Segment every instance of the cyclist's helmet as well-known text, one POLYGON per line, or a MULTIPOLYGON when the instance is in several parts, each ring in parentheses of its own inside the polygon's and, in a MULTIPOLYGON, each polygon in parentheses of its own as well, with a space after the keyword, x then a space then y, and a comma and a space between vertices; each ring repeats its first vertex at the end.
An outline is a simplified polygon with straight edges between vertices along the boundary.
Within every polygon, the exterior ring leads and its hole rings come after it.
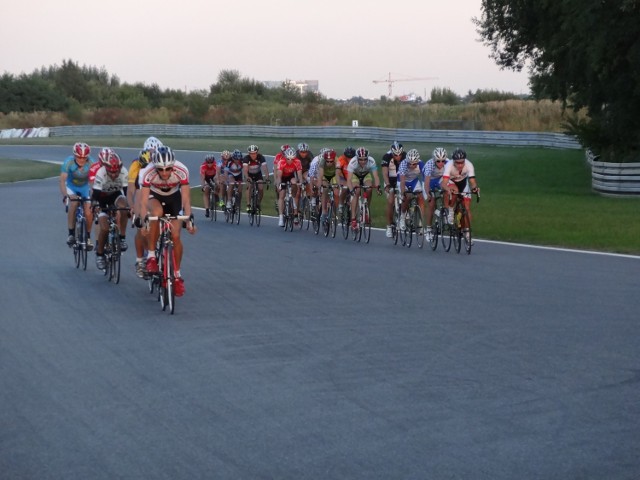
POLYGON ((78 142, 74 144, 73 149, 73 155, 79 157, 88 157, 90 153, 91 150, 89 146, 85 143, 81 142, 78 142))
POLYGON ((310 150, 309 145, 303 142, 298 144, 297 148, 299 152, 307 152, 310 150))
POLYGON ((412 149, 407 152, 407 159, 409 164, 414 165, 418 164, 418 163, 420 159, 420 155, 417 149, 412 149))
POLYGON ((287 160, 292 160, 296 158, 297 154, 295 150, 293 148, 289 147, 284 152, 284 156, 285 156, 287 160))
POLYGON ((328 150, 327 148, 323 154, 323 158, 326 160, 335 160, 336 156, 336 153, 334 149, 329 148, 328 150))
POLYGON ((146 167, 148 164, 151 158, 151 151, 149 150, 143 150, 145 149, 141 150, 138 156, 138 161, 140 164, 142 168, 146 167))
POLYGON ((437 147, 433 152, 433 158, 436 160, 446 160, 447 158, 447 150, 441 147, 437 147))
POLYGON ((325 152, 329 151, 330 149, 326 147, 324 147, 320 149, 319 153, 319 157, 322 158, 324 157, 325 152))
POLYGON ((206 163, 214 163, 216 160, 214 155, 212 154, 207 154, 204 159, 206 163))
POLYGON ((242 152, 240 151, 241 150, 235 149, 232 154, 233 161, 234 160, 241 160, 244 158, 242 152))
POLYGON ((280 149, 283 154, 288 148, 289 150, 290 146, 287 144, 283 144, 285 145, 281 145, 280 149))
POLYGON ((152 153, 152 159, 153 163, 156 168, 162 168, 173 167, 175 163, 175 156, 173 152, 170 148, 165 146, 161 146, 156 150, 152 153))
POLYGON ((397 141, 394 141, 391 146, 391 153, 394 155, 400 155, 403 153, 404 149, 403 150, 403 145, 397 141))
POLYGON ((161 147, 163 146, 163 144, 160 140, 155 137, 151 136, 145 140, 143 147, 144 150, 156 150, 161 147))
POLYGON ((452 156, 453 160, 465 160, 466 158, 466 154, 465 150, 461 149, 462 148, 458 148, 453 152, 452 156))
POLYGON ((115 151, 111 151, 108 156, 105 165, 107 172, 113 175, 120 173, 122 166, 122 162, 119 156, 115 151))
POLYGON ((344 150, 344 154, 347 158, 351 158, 355 157, 356 153, 355 148, 351 146, 347 146, 344 150))
POLYGON ((98 154, 98 160, 102 165, 106 166, 110 155, 113 151, 112 149, 108 147, 103 147, 98 154))
POLYGON ((356 157, 357 155, 358 159, 368 159, 369 155, 369 151, 365 148, 363 147, 359 147, 356 152, 356 157))
POLYGON ((256 153, 259 151, 259 147, 257 145, 253 144, 249 146, 247 150, 249 154, 250 153, 256 153))
POLYGON ((225 150, 221 152, 221 157, 223 160, 227 160, 231 158, 231 152, 227 151, 229 150, 225 150))

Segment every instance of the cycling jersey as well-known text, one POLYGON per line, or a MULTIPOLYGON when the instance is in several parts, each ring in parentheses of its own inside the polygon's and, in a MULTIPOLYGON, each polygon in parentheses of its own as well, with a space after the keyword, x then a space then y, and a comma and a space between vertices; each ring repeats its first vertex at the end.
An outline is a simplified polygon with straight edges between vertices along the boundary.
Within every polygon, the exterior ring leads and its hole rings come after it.
POLYGON ((266 164, 266 158, 262 154, 258 153, 254 158, 249 155, 245 155, 243 159, 243 164, 248 166, 248 171, 249 175, 256 175, 262 172, 262 164, 266 164))
POLYGON ((409 191, 420 192, 422 191, 422 183, 419 178, 423 175, 424 163, 420 161, 412 167, 406 159, 402 161, 398 170, 398 177, 404 177, 405 186, 409 191))
POLYGON ((302 166, 302 173, 307 172, 310 168, 310 166, 314 157, 312 153, 310 151, 302 152, 297 151, 297 159, 301 161, 300 162, 302 166))
POLYGON ((331 163, 327 163, 326 159, 323 158, 319 160, 318 165, 318 169, 321 168, 323 169, 323 176, 326 178, 332 178, 335 176, 337 167, 336 166, 336 160, 335 160, 331 163))
POLYGON ((93 157, 88 157, 87 161, 84 166, 80 167, 75 161, 75 156, 68 156, 61 166, 61 173, 67 173, 66 186, 72 189, 89 185, 89 174, 91 167, 94 163, 93 157))
POLYGON ((363 165, 360 165, 357 157, 352 158, 349 163, 347 167, 347 171, 359 177, 363 177, 372 172, 377 171, 377 166, 375 160, 370 155, 367 162, 363 165))
POLYGON ((458 165, 453 161, 449 161, 445 166, 442 178, 444 182, 450 181, 456 184, 460 192, 468 192, 468 179, 475 178, 475 173, 473 164, 467 159, 462 165, 458 165))
POLYGON ((187 167, 182 163, 176 160, 171 173, 166 180, 163 180, 153 164, 149 164, 141 173, 142 181, 142 187, 148 187, 154 194, 162 196, 169 196, 179 191, 181 186, 185 185, 189 185, 189 173, 187 167))
POLYGON ((398 169, 402 161, 406 159, 406 152, 403 151, 399 159, 396 159, 393 155, 391 151, 389 151, 383 155, 381 162, 381 168, 386 167, 388 168, 388 176, 391 183, 393 184, 397 177, 398 173, 398 169))
POLYGON ((243 165, 242 160, 236 160, 230 159, 227 163, 225 167, 225 172, 227 175, 231 175, 237 180, 242 180, 242 173, 243 165))
POLYGON ((93 186, 94 196, 96 192, 99 192, 100 196, 105 196, 117 192, 125 193, 128 183, 128 170, 123 166, 118 176, 114 179, 108 174, 105 167, 101 166, 97 172, 93 186))
POLYGON ((217 172, 217 165, 215 161, 210 163, 209 163, 205 161, 201 164, 200 169, 200 175, 204 176, 205 180, 211 178, 215 176, 217 172))
POLYGON ((280 160, 278 164, 278 168, 282 173, 282 177, 292 178, 296 171, 302 171, 302 166, 299 160, 296 157, 293 161, 289 162, 285 159, 280 160))
POLYGON ((317 177, 319 165, 320 165, 321 159, 318 155, 311 161, 308 173, 308 178, 310 182, 317 177))
POLYGON ((140 189, 140 184, 138 176, 142 169, 142 165, 137 157, 131 162, 128 172, 128 183, 132 183, 135 185, 135 189, 140 189))
POLYGON ((92 185, 95 180, 96 175, 98 171, 102 166, 102 162, 96 162, 91 165, 91 166, 89 170, 89 174, 88 178, 90 185, 91 183, 92 185))
POLYGON ((342 155, 336 159, 336 170, 341 172, 343 178, 346 179, 347 173, 347 168, 349 163, 351 159, 345 155, 342 155))
POLYGON ((440 168, 438 165, 433 158, 426 162, 423 172, 425 178, 430 177, 429 188, 431 190, 440 188, 440 182, 446 166, 449 161, 448 159, 446 163, 442 163, 440 168))

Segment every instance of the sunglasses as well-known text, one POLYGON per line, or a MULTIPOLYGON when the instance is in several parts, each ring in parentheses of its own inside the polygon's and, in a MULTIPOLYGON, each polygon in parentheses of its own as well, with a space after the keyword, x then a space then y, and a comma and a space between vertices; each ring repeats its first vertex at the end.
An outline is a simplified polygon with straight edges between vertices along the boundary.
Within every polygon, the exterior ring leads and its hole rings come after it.
POLYGON ((169 172, 173 171, 173 167, 167 167, 165 168, 156 168, 157 171, 162 172, 169 172))
POLYGON ((465 163, 465 160, 460 160, 462 161, 455 161, 454 163, 458 165, 461 165, 465 163))
POLYGON ((437 160, 434 162, 439 163, 444 163, 444 160, 437 160))

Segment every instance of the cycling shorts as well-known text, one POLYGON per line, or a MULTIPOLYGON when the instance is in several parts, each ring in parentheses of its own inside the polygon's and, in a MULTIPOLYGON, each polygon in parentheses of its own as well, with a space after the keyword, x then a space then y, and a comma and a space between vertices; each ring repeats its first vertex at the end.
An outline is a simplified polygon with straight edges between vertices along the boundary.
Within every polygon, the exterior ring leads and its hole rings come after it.
POLYGON ((150 199, 156 199, 161 205, 163 209, 163 215, 168 215, 175 216, 179 215, 182 208, 182 196, 180 190, 170 195, 160 195, 151 191, 150 194, 150 199))

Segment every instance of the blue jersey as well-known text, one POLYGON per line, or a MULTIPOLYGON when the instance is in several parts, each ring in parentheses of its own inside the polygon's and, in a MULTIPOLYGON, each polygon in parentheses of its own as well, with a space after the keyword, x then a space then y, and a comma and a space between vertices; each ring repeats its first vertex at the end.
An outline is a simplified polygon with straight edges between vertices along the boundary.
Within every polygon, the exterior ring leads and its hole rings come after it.
POLYGON ((61 173, 66 173, 67 175, 66 184, 68 188, 75 189, 84 187, 89 185, 89 171, 94 161, 90 155, 84 166, 81 167, 76 163, 73 155, 71 155, 63 162, 61 169, 61 173))

